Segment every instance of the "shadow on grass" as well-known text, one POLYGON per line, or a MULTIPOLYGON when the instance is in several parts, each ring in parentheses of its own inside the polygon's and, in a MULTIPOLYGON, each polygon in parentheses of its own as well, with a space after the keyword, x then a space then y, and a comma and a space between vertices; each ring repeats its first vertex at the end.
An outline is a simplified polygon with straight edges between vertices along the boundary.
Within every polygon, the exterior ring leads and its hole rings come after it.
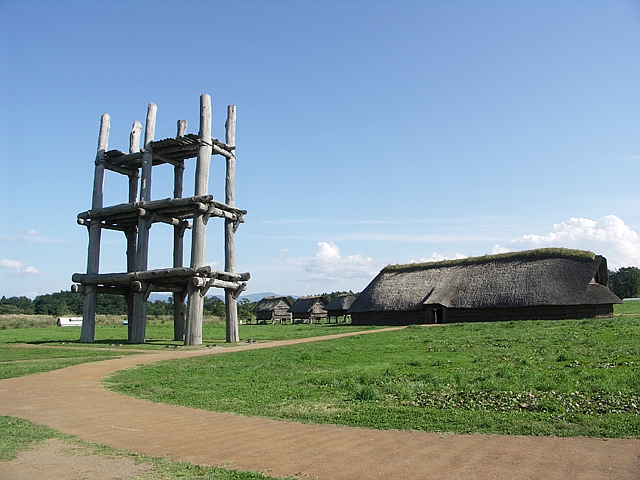
POLYGON ((111 347, 134 348, 155 347, 162 348, 180 346, 184 346, 184 342, 180 341, 161 339, 148 339, 143 343, 129 343, 128 341, 121 339, 100 339, 90 343, 85 343, 78 340, 64 340, 66 341, 57 340, 25 341, 15 342, 29 345, 56 346, 68 346, 66 345, 77 347, 111 347))

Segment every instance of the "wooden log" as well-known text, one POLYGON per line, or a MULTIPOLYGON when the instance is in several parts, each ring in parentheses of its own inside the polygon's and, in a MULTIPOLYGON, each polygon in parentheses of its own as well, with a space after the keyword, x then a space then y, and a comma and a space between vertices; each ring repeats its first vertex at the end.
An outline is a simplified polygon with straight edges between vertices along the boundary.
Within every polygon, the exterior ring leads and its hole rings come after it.
MULTIPOLYGON (((129 153, 132 154, 140 152, 140 139, 142 127, 141 123, 136 120, 132 126, 132 130, 130 134, 130 140, 129 153)), ((137 167, 135 170, 135 176, 129 178, 129 203, 134 203, 138 201, 138 190, 139 172, 137 167)))
POLYGON ((217 273, 212 271, 211 267, 207 266, 197 268, 184 267, 160 269, 123 273, 87 274, 76 273, 72 275, 72 282, 86 285, 97 284, 127 285, 136 280, 151 280, 174 277, 207 276, 217 276, 217 273))
MULTIPOLYGON (((174 340, 183 341, 185 334, 185 308, 184 301, 188 290, 184 289, 173 293, 173 298, 174 336, 174 340)), ((188 225, 188 221, 182 224, 174 227, 173 258, 173 267, 183 267, 184 249, 184 231, 188 225)), ((174 167, 174 190, 173 194, 174 198, 181 198, 183 194, 183 180, 185 167, 184 160, 174 167)), ((178 120, 177 125, 177 138, 184 137, 187 127, 187 120, 178 120)))
POLYGON ((167 156, 160 153, 154 153, 153 158, 153 163, 154 165, 165 164, 167 163, 172 165, 177 166, 184 160, 180 158, 175 158, 167 157, 167 156))
POLYGON ((234 156, 234 154, 222 148, 215 144, 212 144, 212 151, 214 154, 218 154, 223 156, 227 158, 230 158, 234 156))
MULTIPOLYGON (((149 217, 150 223, 159 223, 157 222, 168 224, 180 229, 183 223, 189 223, 177 218, 158 214, 153 212, 149 217)), ((182 266, 180 265, 173 265, 176 266, 182 266)))
MULTIPOLYGON (((227 281, 216 278, 208 279, 204 277, 193 277, 191 282, 193 286, 199 289, 206 287, 213 287, 231 290, 232 291, 236 290, 240 285, 239 283, 227 281)), ((200 294, 203 295, 203 293, 200 294)))
POLYGON ((127 259, 127 272, 134 272, 136 267, 135 263, 136 257, 136 236, 137 230, 136 226, 133 225, 128 227, 125 231, 127 242, 127 249, 126 253, 127 259))
POLYGON ((138 152, 126 154, 119 152, 108 157, 109 161, 113 164, 125 167, 132 168, 136 168, 140 166, 143 152, 139 151, 138 152))
POLYGON ((153 103, 149 103, 148 105, 146 121, 145 128, 145 133, 144 148, 146 149, 154 140, 156 124, 157 106, 153 103))
MULTIPOLYGON (((103 204, 104 184, 104 165, 105 153, 108 147, 108 142, 110 127, 110 118, 108 114, 102 114, 95 165, 92 204, 92 209, 97 209, 102 208, 103 204)), ((83 323, 80 338, 80 342, 87 343, 93 343, 95 335, 95 320, 97 297, 97 291, 90 287, 85 290, 85 295, 83 307, 83 323)), ((100 249, 101 235, 101 226, 100 222, 92 222, 89 228, 89 237, 87 267, 87 274, 97 274, 99 270, 100 249)))
MULTIPOLYGON (((137 226, 133 225, 126 230, 127 246, 127 272, 131 272, 135 271, 136 265, 137 243, 137 226)), ((142 127, 141 123, 137 120, 133 123, 130 137, 129 154, 134 154, 139 153, 142 127)), ((132 338, 132 332, 135 321, 134 319, 135 303, 133 292, 129 291, 126 296, 128 328, 128 338, 132 338)), ((128 199, 130 204, 138 202, 138 184, 140 177, 138 168, 136 167, 134 176, 129 176, 129 192, 128 199)))
POLYGON ((178 120, 177 123, 177 133, 176 138, 184 137, 186 133, 188 123, 187 120, 178 120))
MULTIPOLYGON (((208 192, 209 170, 211 155, 211 145, 203 141, 211 138, 211 97, 204 93, 200 98, 200 124, 199 137, 202 141, 199 146, 196 167, 195 195, 205 196, 208 192)), ((185 345, 198 345, 202 343, 202 329, 203 299, 196 287, 190 284, 189 289, 188 312, 185 339, 185 345)), ((191 262, 191 267, 196 268, 205 265, 206 243, 206 225, 204 224, 202 212, 195 212, 193 220, 191 262)))
MULTIPOLYGON (((217 139, 212 137, 211 141, 213 145, 215 145, 225 150, 230 153, 231 153, 236 149, 235 145, 229 145, 228 143, 224 143, 217 139)), ((233 127, 234 129, 235 127, 235 123, 233 127)), ((234 131, 234 135, 235 137, 235 133, 234 131)), ((225 126, 226 128, 226 123, 225 126)))
POLYGON ((137 213, 137 208, 145 208, 151 210, 169 209, 185 207, 200 203, 206 204, 211 202, 219 208, 244 214, 246 214, 246 211, 237 209, 231 209, 222 203, 213 201, 213 195, 196 196, 181 198, 169 198, 160 200, 121 204, 103 208, 98 208, 80 213, 77 217, 82 219, 101 218, 118 215, 126 213, 137 213))
MULTIPOLYGON (((199 147, 198 157, 196 167, 196 183, 194 192, 196 196, 201 195, 206 195, 208 192, 209 170, 211 151, 211 146, 206 143, 201 143, 199 147)), ((204 140, 211 138, 211 99, 209 95, 203 94, 200 99, 200 124, 199 139, 204 140)))
POLYGON ((174 340, 179 341, 184 341, 185 335, 185 308, 184 301, 187 290, 185 289, 173 292, 173 302, 174 332, 174 340))
MULTIPOLYGON (((225 289, 226 331, 226 342, 238 342, 239 338, 237 304, 237 297, 242 290, 235 294, 239 287, 225 289)), ((225 217, 225 271, 231 274, 235 273, 236 266, 235 245, 235 231, 234 219, 225 217)), ((236 163, 235 153, 226 157, 226 169, 225 202, 231 208, 235 208, 235 185, 236 163)), ((235 105, 229 105, 227 109, 227 118, 225 126, 226 134, 226 144, 235 147, 236 125, 236 109, 235 105)))
MULTIPOLYGON (((151 200, 151 182, 153 161, 153 157, 151 143, 153 142, 155 131, 157 106, 151 102, 148 106, 145 128, 144 150, 142 160, 142 170, 140 194, 140 200, 143 202, 151 200)), ((146 332, 146 292, 139 292, 134 294, 132 323, 129 336, 129 343, 133 344, 144 343, 146 332)), ((149 230, 151 224, 145 216, 140 216, 138 220, 138 234, 135 265, 138 272, 147 270, 148 260, 149 230)))
POLYGON ((104 165, 105 168, 111 171, 125 175, 129 177, 136 177, 137 173, 137 169, 135 170, 117 165, 105 160, 104 165))
POLYGON ((140 122, 136 120, 132 125, 132 129, 130 134, 129 153, 135 153, 140 151, 140 145, 142 126, 140 122))
MULTIPOLYGON (((203 220, 206 226, 207 222, 211 216, 228 219, 226 220, 229 221, 233 224, 238 219, 238 215, 233 213, 222 210, 218 208, 213 205, 209 205, 206 210, 203 220)), ((200 210, 200 208, 197 209, 200 210)))

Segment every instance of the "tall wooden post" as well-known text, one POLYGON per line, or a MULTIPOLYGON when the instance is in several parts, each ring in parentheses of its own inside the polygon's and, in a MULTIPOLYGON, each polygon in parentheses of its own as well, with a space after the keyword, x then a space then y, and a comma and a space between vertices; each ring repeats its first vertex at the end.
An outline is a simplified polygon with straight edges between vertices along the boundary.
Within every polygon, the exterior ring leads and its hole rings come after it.
MULTIPOLYGON (((199 136, 202 142, 199 148, 196 165, 195 196, 206 195, 208 191, 209 170, 212 151, 211 140, 211 97, 204 93, 200 98, 200 127, 199 136)), ((198 345, 202 343, 202 329, 203 299, 199 288, 190 282, 189 287, 188 312, 185 339, 185 345, 198 345)), ((196 212, 193 219, 191 260, 191 268, 197 268, 205 265, 206 251, 206 226, 204 222, 204 213, 196 212)))
MULTIPOLYGON (((95 163, 94 179, 92 201, 92 209, 103 208, 104 178, 104 169, 105 153, 108 147, 108 142, 110 126, 110 118, 108 114, 103 114, 101 120, 97 152, 95 163)), ((81 335, 79 341, 85 343, 93 343, 95 335, 95 321, 97 298, 97 291, 95 286, 86 285, 83 309, 83 321, 81 335)), ((101 225, 100 221, 95 220, 90 223, 89 232, 87 273, 99 274, 100 245, 101 241, 101 225)))
MULTIPOLYGON (((154 140, 157 106, 151 102, 148 107, 145 129, 144 151, 142 159, 142 170, 140 196, 140 202, 151 201, 152 148, 151 144, 154 140)), ((144 283, 142 290, 134 294, 134 299, 133 324, 130 332, 129 343, 144 343, 146 330, 146 296, 148 295, 144 283)), ((136 252, 136 271, 147 271, 148 261, 149 230, 151 226, 149 219, 144 216, 140 216, 138 222, 138 240, 136 252)))
MULTIPOLYGON (((238 342, 239 340, 237 301, 232 290, 225 288, 226 331, 226 342, 238 342)), ((225 271, 229 273, 236 273, 235 240, 235 234, 236 226, 233 221, 229 219, 225 219, 225 271)), ((235 207, 235 180, 236 160, 235 151, 233 155, 226 158, 226 174, 225 203, 231 207, 235 207)), ((226 143, 230 146, 235 146, 236 122, 236 109, 235 105, 229 105, 227 109, 226 134, 226 143)))
MULTIPOLYGON (((127 272, 131 272, 135 271, 137 235, 137 226, 130 226, 125 232, 127 243, 127 272)), ((142 127, 139 121, 136 120, 132 126, 130 137, 129 153, 136 153, 140 151, 140 139, 142 127)), ((134 174, 129 176, 129 192, 128 199, 129 203, 134 203, 138 201, 138 182, 140 177, 138 169, 136 168, 134 174)), ((126 294, 128 327, 128 338, 131 338, 131 333, 134 323, 134 295, 132 291, 126 294)))
MULTIPOLYGON (((174 339, 179 341, 184 340, 184 319, 185 311, 184 306, 185 292, 174 292, 173 296, 174 310, 174 339)), ((183 267, 184 245, 184 229, 180 224, 174 227, 174 239, 173 262, 174 267, 183 267)), ((174 167, 174 189, 173 198, 181 198, 183 194, 183 179, 185 166, 183 161, 174 167)), ((186 134, 187 124, 187 120, 178 120, 177 125, 177 138, 182 137, 186 134)))

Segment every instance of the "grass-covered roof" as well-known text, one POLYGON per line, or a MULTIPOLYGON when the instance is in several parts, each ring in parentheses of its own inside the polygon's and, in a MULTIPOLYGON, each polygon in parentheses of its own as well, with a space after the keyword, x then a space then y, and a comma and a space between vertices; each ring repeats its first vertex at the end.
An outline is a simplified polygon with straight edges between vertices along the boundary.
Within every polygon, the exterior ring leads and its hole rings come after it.
POLYGON ((477 264, 499 261, 525 261, 544 258, 573 258, 591 260, 595 259, 595 254, 589 251, 561 248, 542 248, 532 250, 512 252, 459 259, 446 260, 435 262, 431 262, 389 265, 382 271, 403 271, 422 270, 432 268, 441 268, 455 266, 477 264))
POLYGON ((620 302, 607 288, 607 270, 605 258, 586 251, 563 249, 539 249, 534 250, 447 261, 404 265, 392 265, 383 269, 358 297, 351 307, 349 313, 377 311, 394 311, 417 310, 429 305, 440 305, 450 308, 484 308, 559 305, 609 304, 620 302))

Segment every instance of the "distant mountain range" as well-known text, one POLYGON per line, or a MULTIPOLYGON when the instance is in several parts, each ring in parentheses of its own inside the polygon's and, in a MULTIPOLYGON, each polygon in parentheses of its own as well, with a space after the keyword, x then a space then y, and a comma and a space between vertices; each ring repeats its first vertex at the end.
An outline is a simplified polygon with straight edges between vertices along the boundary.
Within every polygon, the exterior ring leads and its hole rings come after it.
MULTIPOLYGON (((246 295, 241 295, 239 300, 246 299, 251 302, 255 302, 261 300, 266 297, 270 297, 287 296, 271 292, 263 292, 261 293, 257 293, 246 295)), ((149 297, 149 301, 167 301, 171 294, 151 293, 149 297)), ((209 296, 213 296, 218 298, 224 301, 224 295, 218 295, 206 295, 209 296)), ((299 298, 299 296, 290 295, 295 299, 299 298)))

